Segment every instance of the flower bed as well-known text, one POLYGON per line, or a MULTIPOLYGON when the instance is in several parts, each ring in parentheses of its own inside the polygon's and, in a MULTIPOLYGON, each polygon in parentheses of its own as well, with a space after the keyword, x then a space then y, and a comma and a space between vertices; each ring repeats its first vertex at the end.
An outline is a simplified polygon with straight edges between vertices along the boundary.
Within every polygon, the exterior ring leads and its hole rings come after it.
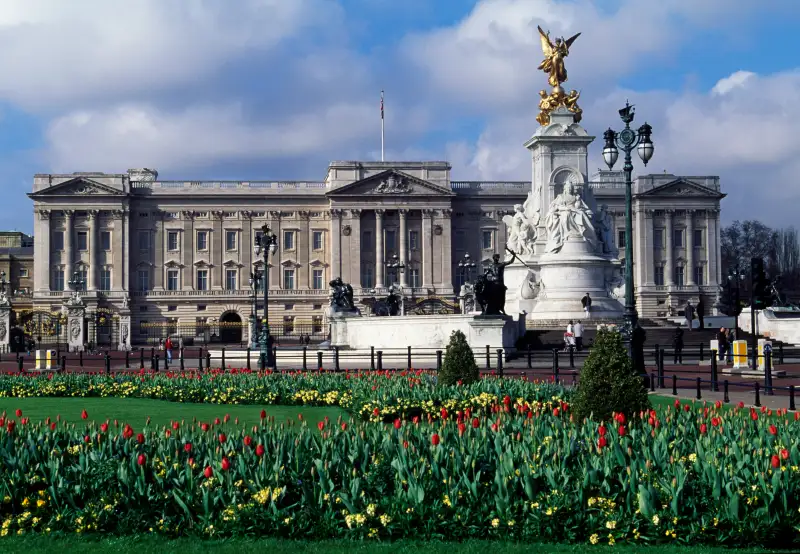
POLYGON ((487 378, 470 387, 437 388, 415 373, 394 377, 374 374, 340 375, 300 374, 291 376, 219 375, 194 378, 175 376, 0 378, 0 391, 44 391, 63 396, 121 391, 130 396, 182 399, 180 385, 221 401, 223 394, 240 401, 271 391, 276 401, 324 405, 332 391, 351 398, 351 407, 367 419, 328 421, 311 430, 301 419, 293 429, 264 417, 257 426, 191 423, 134 429, 120 421, 76 426, 56 421, 30 422, 22 412, 5 415, 0 436, 0 536, 29 533, 161 533, 166 535, 390 538, 510 538, 527 541, 606 543, 716 543, 734 545, 796 542, 800 520, 800 452, 796 446, 800 423, 795 416, 691 404, 644 412, 630 422, 619 416, 612 422, 578 424, 571 420, 569 405, 554 386, 487 378), (411 412, 399 398, 413 398, 422 417, 384 421, 392 415, 411 412))

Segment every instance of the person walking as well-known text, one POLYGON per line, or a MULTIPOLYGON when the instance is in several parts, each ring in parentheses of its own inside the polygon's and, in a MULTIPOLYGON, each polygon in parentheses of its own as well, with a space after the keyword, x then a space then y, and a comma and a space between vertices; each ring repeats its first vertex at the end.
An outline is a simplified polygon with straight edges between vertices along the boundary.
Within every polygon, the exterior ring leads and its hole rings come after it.
POLYGON ((584 311, 585 317, 589 318, 589 314, 591 309, 592 300, 588 291, 582 299, 581 298, 581 303, 584 311))
POLYGON ((727 363, 732 365, 733 359, 733 352, 734 342, 737 340, 735 330, 732 328, 728 328, 726 335, 726 341, 728 345, 727 356, 727 363))
POLYGON ((688 301, 684 310, 684 316, 686 320, 687 326, 689 331, 692 331, 693 327, 693 323, 695 311, 693 305, 692 307, 691 301, 688 301))
POLYGON ((728 344, 728 338, 727 331, 723 326, 719 331, 717 335, 718 347, 718 359, 721 363, 724 361, 727 351, 730 346, 728 344))
POLYGON ((696 308, 697 317, 699 325, 700 330, 704 329, 704 315, 705 307, 702 295, 700 296, 696 308))
POLYGON ((579 319, 573 326, 573 333, 575 337, 575 342, 577 351, 582 351, 583 346, 583 342, 584 326, 579 319))
POLYGON ((171 363, 172 361, 172 354, 173 344, 171 339, 172 338, 168 336, 164 344, 165 352, 167 363, 171 363))
POLYGON ((684 339, 683 341, 684 332, 680 325, 677 325, 674 333, 672 342, 674 353, 674 365, 682 364, 682 350, 684 346, 684 339))

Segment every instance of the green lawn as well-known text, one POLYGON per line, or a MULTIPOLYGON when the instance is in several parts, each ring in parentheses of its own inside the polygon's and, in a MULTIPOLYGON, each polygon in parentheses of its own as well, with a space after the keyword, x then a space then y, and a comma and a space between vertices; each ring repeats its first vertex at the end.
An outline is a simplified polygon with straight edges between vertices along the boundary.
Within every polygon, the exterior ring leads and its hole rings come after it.
POLYGON ((28 417, 33 421, 39 421, 49 417, 53 420, 59 415, 68 422, 81 423, 81 411, 86 409, 89 421, 100 422, 117 420, 121 423, 128 423, 135 427, 143 426, 149 416, 153 425, 168 425, 173 421, 185 421, 190 423, 195 417, 199 421, 212 422, 216 417, 223 421, 225 414, 230 415, 231 425, 238 417, 240 424, 254 425, 258 423, 262 408, 279 423, 288 419, 297 421, 297 416, 302 413, 309 426, 314 426, 326 416, 334 421, 340 416, 350 420, 350 415, 337 407, 327 407, 236 405, 194 404, 145 399, 116 398, 0 398, 0 411, 12 415, 20 408, 23 412, 23 417, 28 417))
POLYGON ((393 543, 334 541, 306 542, 270 539, 258 540, 237 539, 222 541, 191 539, 170 540, 150 537, 95 540, 75 537, 57 538, 37 536, 0 538, 0 549, 6 553, 42 554, 54 552, 79 552, 83 554, 110 552, 117 554, 152 554, 178 551, 182 554, 197 554, 210 552, 236 554, 265 553, 320 554, 463 554, 528 554, 535 553, 558 554, 592 552, 617 552, 659 554, 734 554, 782 552, 756 549, 745 549, 735 550, 713 547, 664 546, 652 547, 618 545, 614 546, 510 544, 501 542, 475 541, 463 543, 417 542, 408 541, 393 543))

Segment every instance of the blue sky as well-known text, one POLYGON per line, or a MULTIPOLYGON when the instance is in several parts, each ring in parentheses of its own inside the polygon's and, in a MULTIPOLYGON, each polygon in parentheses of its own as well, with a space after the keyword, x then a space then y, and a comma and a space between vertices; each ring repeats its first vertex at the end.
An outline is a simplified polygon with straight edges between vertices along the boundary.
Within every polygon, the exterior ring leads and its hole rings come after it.
MULTIPOLYGON (((800 64, 793 53, 800 51, 800 3, 795 0, 482 0, 137 0, 3 0, 0 10, 0 181, 5 201, 0 204, 0 228, 31 231, 34 216, 27 196, 35 173, 87 171, 125 172, 130 167, 157 168, 162 179, 323 179, 327 163, 335 159, 377 159, 380 154, 379 94, 385 88, 387 159, 448 159, 455 179, 530 179, 530 163, 522 143, 536 130, 537 91, 546 86, 545 75, 535 70, 541 58, 536 25, 563 36, 582 31, 568 60, 569 86, 580 90, 585 127, 594 136, 619 123, 616 112, 628 97, 637 107, 637 118, 653 124, 656 155, 647 169, 638 164, 635 171, 720 176, 728 197, 723 204, 723 220, 755 217, 776 225, 793 225, 800 195, 800 141, 794 129, 800 116, 800 64)), ((590 154, 593 167, 599 167, 599 139, 590 154)))

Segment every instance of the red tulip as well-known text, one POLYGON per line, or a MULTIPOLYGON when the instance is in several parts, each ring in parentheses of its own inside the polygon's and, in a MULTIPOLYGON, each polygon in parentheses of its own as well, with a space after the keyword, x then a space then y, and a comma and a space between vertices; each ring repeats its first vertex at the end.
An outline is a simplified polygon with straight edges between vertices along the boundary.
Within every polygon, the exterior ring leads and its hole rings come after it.
POLYGON ((266 411, 262 409, 260 413, 260 419, 262 419, 262 420, 266 418, 266 411))
POLYGON ((201 429, 203 432, 207 432, 209 429, 209 425, 206 423, 202 423, 201 425, 201 429))
POLYGON ((81 418, 85 420, 88 419, 88 414, 86 410, 84 408, 81 413, 81 418))
POLYGON ((607 446, 607 439, 604 437, 606 436, 600 436, 598 440, 598 446, 599 448, 603 448, 607 446))
POLYGON ((375 408, 373 411, 373 415, 376 417, 378 417, 380 414, 380 412, 378 408, 375 408))
POLYGON ((799 420, 800 418, 800 412, 795 411, 794 413, 794 417, 795 421, 799 420))
POLYGON ((686 404, 685 406, 684 404, 684 410, 685 412, 689 412, 691 409, 690 405, 686 404))
POLYGON ((624 437, 626 434, 626 428, 623 426, 625 425, 620 425, 618 431, 618 433, 620 437, 624 437))
POLYGON ((230 415, 229 414, 225 414, 224 418, 224 422, 227 423, 228 423, 230 419, 230 415))
POLYGON ((431 437, 431 442, 433 446, 436 446, 440 444, 440 438, 438 434, 434 433, 431 437))
POLYGON ((777 435, 777 427, 774 425, 770 425, 769 428, 769 433, 774 436, 775 435, 777 435))
POLYGON ((744 402, 742 401, 740 401, 737 406, 740 409, 744 408, 745 406, 744 402))
POLYGON ((224 444, 226 442, 227 438, 225 434, 224 433, 220 433, 218 437, 220 444, 224 444))
POLYGON ((56 425, 58 425, 54 422, 50 424, 50 428, 52 432, 53 431, 56 429, 56 425))
POLYGON ((184 446, 184 450, 186 453, 190 453, 192 449, 192 444, 190 443, 185 443, 184 446))
POLYGON ((264 455, 265 451, 265 449, 263 445, 262 444, 258 444, 255 450, 256 455, 260 457, 264 455))
POLYGON ((103 433, 107 432, 109 427, 107 423, 103 423, 100 425, 100 429, 103 433))
POLYGON ((506 395, 505 395, 503 399, 503 404, 508 405, 510 404, 511 400, 510 396, 506 395))
POLYGON ((91 442, 90 436, 86 435, 84 437, 84 442, 88 444, 89 443, 91 442))
POLYGON ((754 410, 752 410, 751 413, 751 420, 756 421, 758 420, 758 413, 754 410))
POLYGON ((625 415, 623 413, 619 413, 616 417, 616 421, 621 424, 624 424, 626 421, 625 415))
POLYGON ((772 468, 776 469, 780 467, 780 460, 778 456, 776 455, 772 455, 771 460, 771 464, 772 468))
POLYGON ((679 399, 676 399, 674 403, 674 407, 677 409, 679 409, 681 404, 679 399))
POLYGON ((325 422, 323 421, 319 421, 317 424, 318 429, 321 431, 323 430, 325 426, 325 422))
POLYGON ((416 425, 420 424, 419 423, 419 418, 418 416, 414 416, 412 419, 412 423, 414 423, 416 425))
POLYGON ((497 424, 496 423, 492 423, 490 427, 493 432, 497 432, 499 428, 497 424))
POLYGON ((142 445, 145 441, 145 437, 142 433, 138 433, 136 438, 138 443, 142 445))
POLYGON ((407 440, 404 440, 403 443, 403 448, 406 449, 407 449, 409 445, 407 440))
POLYGON ((783 460, 787 460, 788 459, 790 454, 788 450, 784 448, 780 451, 780 455, 783 460))
POLYGON ((21 409, 16 409, 15 414, 17 418, 21 417, 23 412, 22 411, 21 409))
POLYGON ((220 425, 221 422, 219 418, 218 417, 214 419, 214 424, 216 425, 220 425))
POLYGON ((211 478, 213 474, 213 471, 211 467, 209 466, 207 466, 204 470, 204 476, 207 478, 211 478))
POLYGON ((245 436, 243 440, 245 446, 249 447, 252 443, 252 438, 248 435, 249 436, 245 436))
POLYGON ((706 434, 707 432, 707 425, 704 423, 700 425, 700 434, 706 434))
POLYGON ((715 407, 718 409, 720 409, 722 405, 722 402, 719 400, 718 399, 715 403, 715 407))
POLYGON ((480 420, 476 417, 472 419, 472 426, 473 428, 477 428, 480 427, 480 420))
POLYGON ((298 416, 298 420, 301 421, 303 420, 303 416, 302 413, 299 413, 298 416))
POLYGON ((464 431, 465 433, 466 426, 462 423, 458 423, 457 429, 458 428, 459 435, 463 435, 464 431))
POLYGON ((605 436, 606 432, 607 431, 605 426, 604 425, 600 425, 598 428, 598 433, 601 437, 605 436))
POLYGON ((654 426, 655 424, 655 420, 652 416, 648 418, 648 423, 650 426, 654 426))
POLYGON ((560 415, 560 411, 559 408, 554 408, 553 411, 553 415, 554 417, 558 417, 560 415))
POLYGON ((343 422, 341 425, 341 429, 342 431, 346 431, 347 427, 347 423, 343 422))
POLYGON ((173 422, 172 426, 173 430, 178 430, 180 426, 178 422, 176 421, 177 422, 173 422))
POLYGON ((195 462, 193 457, 190 457, 188 460, 188 464, 191 466, 193 466, 195 462))
POLYGON ((401 420, 398 418, 399 419, 395 419, 393 424, 394 426, 394 428, 399 430, 401 428, 402 424, 401 420))
POLYGON ((223 471, 228 471, 230 468, 230 463, 227 457, 223 457, 221 463, 221 467, 223 471))
POLYGON ((170 438, 171 434, 171 430, 170 429, 166 429, 165 432, 165 436, 166 438, 170 438))

